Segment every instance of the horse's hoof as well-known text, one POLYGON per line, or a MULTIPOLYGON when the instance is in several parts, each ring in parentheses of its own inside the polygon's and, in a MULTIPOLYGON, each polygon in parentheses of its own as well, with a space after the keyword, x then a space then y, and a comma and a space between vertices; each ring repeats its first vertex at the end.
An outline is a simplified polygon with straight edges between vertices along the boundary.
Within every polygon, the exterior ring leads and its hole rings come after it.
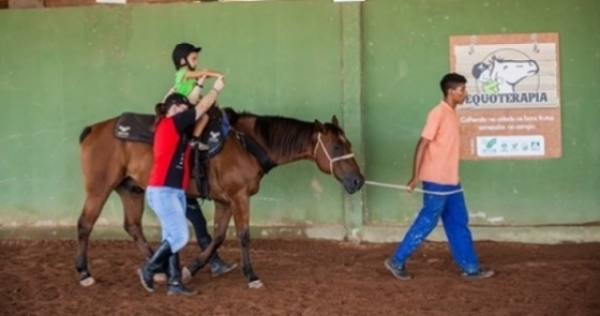
POLYGON ((186 284, 190 282, 192 278, 192 275, 190 270, 186 267, 185 266, 182 270, 182 282, 186 284))
POLYGON ((95 283, 95 279, 91 276, 84 279, 80 280, 79 284, 85 287, 88 287, 94 284, 95 283))
POLYGON ((248 283, 248 287, 251 289, 258 289, 263 287, 264 285, 260 280, 256 280, 248 283))
POLYGON ((167 277, 165 273, 155 273, 153 277, 154 282, 161 283, 163 283, 167 281, 167 277))

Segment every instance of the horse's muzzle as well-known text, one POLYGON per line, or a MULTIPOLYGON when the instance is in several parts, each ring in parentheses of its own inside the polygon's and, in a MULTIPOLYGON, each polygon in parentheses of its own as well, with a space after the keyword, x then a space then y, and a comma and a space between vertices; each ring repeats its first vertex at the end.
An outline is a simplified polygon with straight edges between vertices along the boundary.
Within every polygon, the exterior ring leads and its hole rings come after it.
POLYGON ((361 173, 352 172, 345 175, 344 174, 343 181, 343 186, 347 193, 352 194, 353 194, 360 190, 364 184, 365 180, 361 173))

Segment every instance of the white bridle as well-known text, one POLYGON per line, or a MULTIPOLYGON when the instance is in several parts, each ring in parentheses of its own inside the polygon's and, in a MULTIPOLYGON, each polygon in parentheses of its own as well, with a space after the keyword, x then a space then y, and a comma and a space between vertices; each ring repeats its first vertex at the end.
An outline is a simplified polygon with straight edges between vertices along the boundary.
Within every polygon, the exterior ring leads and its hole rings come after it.
POLYGON ((333 163, 354 157, 354 153, 349 153, 338 157, 332 158, 331 157, 328 152, 321 138, 321 133, 319 132, 317 136, 317 143, 315 147, 313 155, 315 159, 316 157, 318 148, 322 148, 322 149, 326 156, 329 161, 331 174, 333 175, 333 163))

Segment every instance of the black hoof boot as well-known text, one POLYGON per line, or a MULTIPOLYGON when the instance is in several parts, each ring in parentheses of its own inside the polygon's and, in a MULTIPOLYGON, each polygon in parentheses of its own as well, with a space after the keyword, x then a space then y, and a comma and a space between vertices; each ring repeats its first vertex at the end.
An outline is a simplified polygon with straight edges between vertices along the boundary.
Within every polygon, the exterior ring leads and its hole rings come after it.
POLYGON ((168 295, 176 295, 187 296, 196 295, 198 292, 190 290, 183 285, 181 281, 181 274, 179 258, 179 254, 177 253, 171 255, 169 259, 168 280, 168 295))
POLYGON ((154 273, 162 267, 164 262, 172 255, 170 246, 168 242, 164 241, 149 260, 149 261, 138 270, 138 274, 140 278, 142 284, 147 291, 153 292, 153 279, 154 273))

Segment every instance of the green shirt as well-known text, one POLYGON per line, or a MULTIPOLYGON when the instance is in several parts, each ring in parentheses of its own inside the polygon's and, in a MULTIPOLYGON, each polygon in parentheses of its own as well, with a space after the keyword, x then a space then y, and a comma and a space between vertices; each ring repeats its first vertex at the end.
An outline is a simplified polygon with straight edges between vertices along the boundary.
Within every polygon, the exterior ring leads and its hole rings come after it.
POLYGON ((174 92, 180 93, 186 96, 187 97, 189 97, 191 93, 195 86, 197 80, 195 78, 191 78, 185 79, 185 75, 187 71, 186 67, 182 67, 181 69, 176 72, 174 90, 174 92))

